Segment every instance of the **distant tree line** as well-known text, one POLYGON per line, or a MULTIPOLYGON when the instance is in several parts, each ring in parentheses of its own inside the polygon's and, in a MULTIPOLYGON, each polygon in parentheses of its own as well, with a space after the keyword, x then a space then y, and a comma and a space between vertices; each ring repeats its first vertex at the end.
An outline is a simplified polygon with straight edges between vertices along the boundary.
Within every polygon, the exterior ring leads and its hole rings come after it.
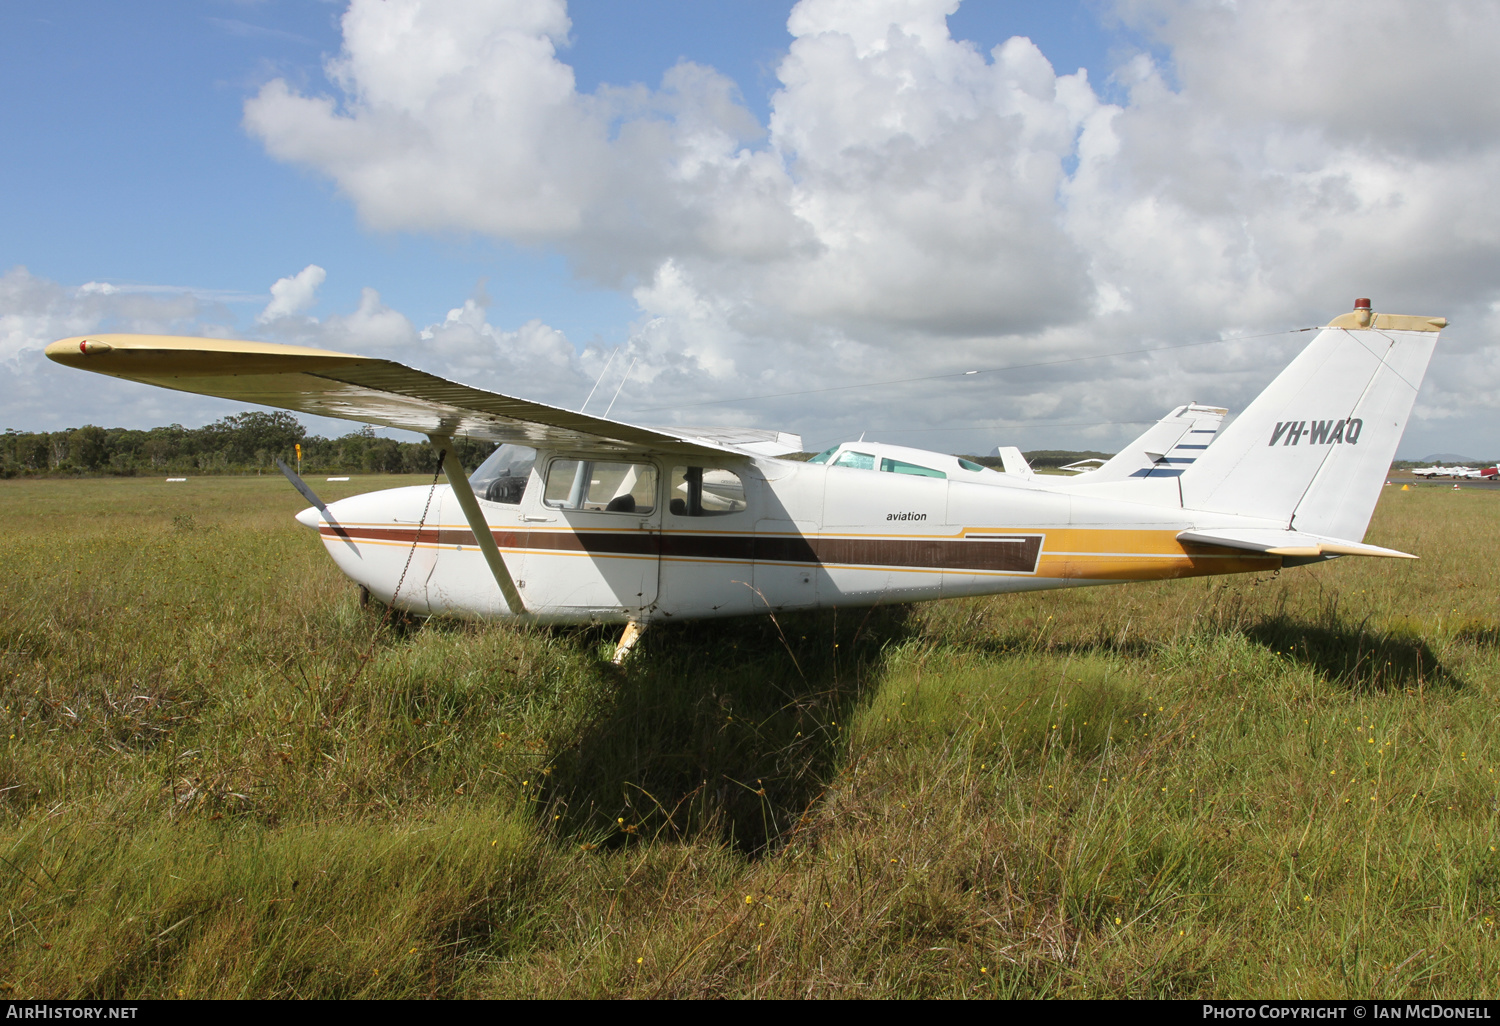
MULTIPOLYGON (((60 476, 223 475, 275 472, 275 457, 295 466, 297 444, 302 446, 302 471, 315 474, 345 473, 434 474, 437 468, 435 451, 427 443, 399 441, 378 436, 369 425, 337 438, 312 437, 294 415, 284 412, 251 412, 230 416, 200 428, 185 428, 177 424, 145 430, 88 426, 53 432, 23 432, 9 429, 0 435, 0 478, 60 476)), ((1087 457, 1107 457, 1106 453, 1047 450, 1024 453, 1033 468, 1052 468, 1087 457)), ((492 443, 456 439, 460 459, 465 467, 472 470, 496 447, 492 443)), ((970 456, 986 466, 1001 467, 999 457, 970 456)), ((806 460, 813 453, 802 453, 789 458, 806 460)))
MULTIPOLYGON (((99 476, 248 474, 276 471, 274 461, 278 456, 295 468, 296 446, 302 445, 302 470, 309 473, 436 473, 436 452, 427 443, 399 441, 379 436, 368 426, 334 439, 308 435, 305 427, 290 413, 251 412, 230 416, 198 429, 176 425, 140 430, 86 426, 54 432, 22 432, 8 429, 0 437, 0 478, 31 476, 99 476)), ((496 447, 491 443, 457 439, 458 454, 465 468, 473 469, 496 447)))
MULTIPOLYGON (((1034 450, 1022 452, 1023 457, 1032 469, 1056 469, 1084 459, 1110 459, 1115 454, 1089 450, 1034 450)), ((996 469, 1003 469, 1003 460, 997 456, 971 456, 967 458, 996 469)))

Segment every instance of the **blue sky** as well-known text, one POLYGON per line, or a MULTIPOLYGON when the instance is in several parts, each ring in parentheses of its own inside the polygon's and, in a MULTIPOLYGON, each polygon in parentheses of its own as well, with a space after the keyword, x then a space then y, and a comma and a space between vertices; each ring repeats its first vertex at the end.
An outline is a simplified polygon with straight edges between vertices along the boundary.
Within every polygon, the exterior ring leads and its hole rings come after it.
MULTIPOLYGON (((1368 292, 1387 308, 1451 316, 1456 332, 1435 361, 1403 451, 1466 450, 1500 427, 1487 396, 1500 379, 1496 348, 1500 241, 1479 216, 1500 162, 1491 50, 1500 28, 1473 6, 1421 18, 1397 0, 1217 9, 1175 0, 962 3, 934 37, 949 0, 803 0, 804 36, 794 44, 791 2, 572 0, 554 61, 525 66, 504 90, 469 66, 468 100, 529 110, 560 61, 576 88, 537 116, 590 119, 609 86, 643 85, 646 107, 612 115, 618 139, 579 134, 565 145, 538 135, 497 151, 490 121, 465 126, 429 105, 409 123, 459 173, 434 189, 479 187, 453 210, 438 210, 415 188, 370 191, 371 176, 406 173, 388 109, 341 92, 324 65, 342 51, 363 60, 355 89, 401 89, 380 56, 345 38, 345 4, 307 0, 205 0, 133 5, 57 0, 0 6, 0 284, 0 371, 9 379, 0 427, 57 428, 85 419, 108 423, 200 422, 233 410, 227 403, 137 397, 129 385, 68 384, 33 365, 47 334, 131 324, 366 347, 357 333, 379 318, 396 333, 368 345, 428 369, 549 401, 578 402, 618 346, 639 363, 616 412, 863 380, 1117 352, 1318 324, 1368 292), (550 183, 500 174, 486 193, 481 160, 567 170, 571 158, 606 161, 614 185, 563 183, 557 216, 523 224, 550 183), (193 310, 131 308, 77 290, 87 282, 191 290, 193 310), (264 315, 271 284, 316 264, 327 276, 287 318, 264 315), (685 60, 732 79, 742 112, 714 106, 712 76, 663 89, 663 75, 685 60), (1360 64, 1300 59, 1335 32, 1359 37, 1360 64), (887 45, 860 20, 875 8, 892 10, 910 47, 887 45), (325 146, 296 133, 299 116, 361 142, 325 146), (334 95, 339 116, 313 115, 302 101, 334 95), (865 39, 848 54, 826 41, 865 39)), ((1246 402, 1296 349, 1292 338, 1165 357, 1087 360, 954 393, 948 385, 714 408, 715 417, 799 429, 819 442, 878 428, 890 440, 978 451, 999 444, 1112 448, 1178 401, 1246 402)), ((496 0, 488 5, 427 8, 423 18, 475 18, 439 30, 498 39, 558 0, 496 0)), ((414 68, 439 58, 414 48, 414 68)))
POLYGON ((0 163, 0 268, 21 264, 40 275, 74 286, 90 281, 183 286, 247 296, 230 307, 243 320, 264 305, 267 285, 313 261, 330 269, 321 307, 351 307, 367 284, 418 319, 440 317, 483 280, 502 311, 512 306, 521 319, 545 312, 573 336, 620 335, 633 311, 627 297, 575 285, 559 256, 454 233, 443 237, 368 232, 332 186, 301 169, 276 162, 241 128, 243 102, 273 73, 321 86, 321 60, 339 49, 338 6, 317 2, 186 2, 128 5, 63 1, 0 7, 0 76, 6 101, 0 127, 12 150, 35 156, 0 163))
MULTIPOLYGON (((540 316, 581 345, 597 338, 618 345, 637 312, 629 296, 575 280, 560 254, 455 232, 436 236, 368 231, 330 183, 274 160, 241 127, 243 103, 269 78, 283 75, 313 91, 326 90, 321 62, 340 48, 339 5, 315 0, 170 0, 146 5, 50 0, 0 6, 0 136, 27 159, 0 161, 0 268, 22 264, 36 274, 73 286, 90 281, 185 286, 247 297, 230 307, 241 316, 262 306, 269 283, 312 262, 329 269, 316 312, 348 308, 368 285, 419 324, 441 317, 482 281, 500 321, 540 316)), ((681 59, 707 64, 736 80, 749 108, 765 123, 779 59, 787 52, 790 2, 767 0, 572 0, 573 42, 561 54, 575 69, 580 92, 593 92, 599 85, 658 84, 664 71, 681 59)), ((1084 65, 1104 77, 1111 39, 1085 4, 995 1, 965 5, 950 21, 955 33, 987 49, 1014 35, 1030 35, 1064 72, 1084 65)))

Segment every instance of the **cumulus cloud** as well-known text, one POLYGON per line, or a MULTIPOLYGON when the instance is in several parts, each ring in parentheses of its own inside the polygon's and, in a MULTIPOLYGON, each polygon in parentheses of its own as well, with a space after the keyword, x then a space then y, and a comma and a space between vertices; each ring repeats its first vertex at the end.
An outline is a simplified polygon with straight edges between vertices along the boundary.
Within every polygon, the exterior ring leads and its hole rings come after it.
POLYGON ((271 82, 246 106, 246 122, 276 156, 324 169, 348 192, 369 224, 383 228, 463 228, 522 238, 543 238, 576 227, 591 195, 604 186, 604 119, 578 105, 572 71, 554 56, 570 25, 562 0, 509 0, 431 5, 358 1, 344 15, 344 50, 327 67, 329 78, 343 92, 342 100, 296 95, 282 79, 271 82))
MULTIPOLYGON (((1365 294, 1381 308, 1451 316, 1456 325, 1434 365, 1418 418, 1494 418, 1480 383, 1495 375, 1500 229, 1487 206, 1500 166, 1500 12, 1460 0, 1416 6, 1397 0, 1209 4, 1191 0, 1117 0, 1105 13, 1153 45, 1114 68, 1107 102, 1098 87, 1110 68, 1060 76, 1032 41, 1015 37, 986 53, 948 31, 957 0, 802 0, 791 13, 768 124, 759 125, 722 74, 687 62, 666 70, 660 83, 579 91, 559 48, 571 29, 564 0, 491 0, 437 5, 408 0, 353 0, 343 17, 344 49, 326 65, 327 90, 302 92, 278 78, 245 104, 245 125, 277 157, 327 175, 375 229, 483 234, 562 250, 580 275, 632 292, 640 308, 627 357, 637 363, 620 408, 677 421, 745 417, 743 408, 695 405, 712 396, 773 393, 976 367, 1049 365, 959 380, 759 402, 755 419, 830 435, 902 424, 941 443, 1118 444, 1139 421, 1187 398, 1243 405, 1306 336, 1259 339, 1157 355, 1058 363, 1078 357, 1319 323, 1365 294), (941 432, 967 423, 999 426, 959 436, 941 432), (1056 427, 1006 428, 1031 416, 1056 427)), ((548 329, 488 330, 479 300, 415 336, 373 298, 365 321, 330 319, 320 330, 364 331, 383 345, 508 383, 508 391, 561 393, 602 369, 603 353, 568 354, 548 329)))
POLYGON ((211 307, 189 290, 114 285, 92 281, 74 289, 32 274, 23 266, 16 266, 0 275, 0 363, 14 366, 32 359, 52 340, 98 331, 149 333, 181 332, 187 326, 200 324, 211 307))
POLYGON ((1209 4, 1187 0, 1119 0, 1116 15, 1135 29, 1153 36, 1167 47, 1183 93, 1230 119, 1269 122, 1364 148, 1423 157, 1471 150, 1477 140, 1493 139, 1500 125, 1500 72, 1489 51, 1500 34, 1500 7, 1453 1, 1433 4, 1328 2, 1309 4, 1288 0, 1261 0, 1253 4, 1209 4))
POLYGON ((56 283, 35 277, 24 267, 15 267, 0 277, 0 359, 10 362, 35 354, 56 338, 68 337, 92 330, 99 322, 97 311, 88 308, 92 305, 81 301, 83 297, 103 293, 94 282, 79 289, 75 296, 69 297, 65 289, 56 283))
POLYGON ((310 264, 295 275, 278 279, 270 288, 272 298, 256 319, 262 324, 303 313, 315 304, 317 291, 326 278, 326 271, 318 265, 310 264))
POLYGON ((376 289, 367 287, 362 289, 359 306, 351 314, 331 316, 324 325, 321 333, 326 344, 333 348, 352 348, 371 351, 396 349, 413 344, 418 339, 418 332, 406 316, 385 305, 376 289))
POLYGON ((95 332, 182 333, 208 327, 206 317, 213 308, 188 290, 121 287, 92 281, 74 289, 32 274, 24 267, 14 267, 0 275, 0 388, 5 395, 3 427, 31 430, 49 430, 89 423, 146 426, 190 419, 203 402, 97 375, 81 375, 52 363, 42 355, 46 345, 58 339, 95 332), (68 396, 67 403, 59 403, 58 396, 68 396))
POLYGON ((261 323, 261 333, 296 344, 399 359, 422 369, 493 390, 576 408, 591 382, 588 368, 596 354, 593 350, 580 354, 563 333, 535 318, 511 330, 489 322, 489 299, 481 287, 460 305, 449 310, 443 319, 419 328, 400 312, 387 306, 376 289, 365 287, 355 310, 326 317, 285 317, 261 323))
MULTIPOLYGON (((604 362, 596 349, 579 353, 563 333, 535 319, 509 330, 491 324, 482 292, 449 311, 444 319, 419 330, 406 316, 385 305, 375 289, 365 288, 355 309, 326 317, 292 316, 291 311, 306 309, 312 289, 324 278, 323 268, 313 266, 295 276, 281 279, 272 287, 274 304, 296 290, 278 287, 302 280, 308 286, 290 298, 285 315, 267 319, 263 314, 250 332, 236 326, 226 309, 184 289, 166 286, 119 286, 94 281, 73 289, 16 267, 0 276, 0 389, 7 395, 5 427, 51 431, 87 423, 141 428, 170 423, 202 423, 252 407, 67 369, 44 358, 44 347, 59 338, 98 332, 193 335, 215 337, 267 337, 277 341, 398 358, 429 370, 488 388, 572 407, 579 406, 604 362), (71 399, 64 407, 55 398, 64 393, 71 399)), ((339 433, 352 428, 346 422, 304 417, 318 431, 339 433)))
POLYGON ((563 246, 583 272, 613 284, 650 280, 666 269, 793 316, 879 330, 892 325, 942 333, 1023 330, 1080 316, 1089 298, 1086 261, 1057 222, 1056 195, 1080 120, 1096 105, 1084 78, 1056 76, 1034 44, 1017 38, 988 58, 948 34, 944 18, 954 3, 911 0, 851 3, 807 0, 796 9, 768 135, 736 99, 733 84, 710 69, 685 63, 667 71, 659 90, 619 89, 581 96, 555 45, 568 26, 563 4, 513 0, 474 6, 354 1, 344 18, 345 48, 326 70, 342 97, 297 95, 280 79, 267 84, 246 106, 246 124, 279 157, 310 165, 335 179, 370 225, 391 229, 472 231, 563 246))

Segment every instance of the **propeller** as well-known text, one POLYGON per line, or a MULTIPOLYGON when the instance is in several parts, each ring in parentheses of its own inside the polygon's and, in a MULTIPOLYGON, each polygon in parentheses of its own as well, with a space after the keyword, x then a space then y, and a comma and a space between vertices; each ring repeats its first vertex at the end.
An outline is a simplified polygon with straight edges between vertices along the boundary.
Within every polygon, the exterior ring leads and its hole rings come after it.
POLYGON ((293 486, 312 506, 316 507, 326 521, 332 524, 336 523, 327 506, 313 491, 298 474, 279 457, 275 457, 276 465, 293 486))
MULTIPOLYGON (((275 463, 297 491, 318 510, 322 518, 343 541, 357 553, 359 549, 335 518, 327 506, 294 470, 277 456, 275 463)), ((299 522, 315 530, 319 527, 318 520, 310 517, 304 520, 304 514, 310 512, 305 510, 296 517, 299 522)))

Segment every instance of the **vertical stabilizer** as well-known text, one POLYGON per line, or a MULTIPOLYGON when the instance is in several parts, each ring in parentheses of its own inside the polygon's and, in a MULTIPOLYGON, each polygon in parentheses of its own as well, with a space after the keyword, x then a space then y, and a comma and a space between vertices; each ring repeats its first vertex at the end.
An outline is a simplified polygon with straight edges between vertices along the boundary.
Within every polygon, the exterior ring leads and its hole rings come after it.
POLYGON ((1090 483, 1156 477, 1177 477, 1207 450, 1227 412, 1225 409, 1190 403, 1173 410, 1099 468, 1079 475, 1075 480, 1090 483))
POLYGON ((1028 478, 1033 477, 1033 471, 1019 448, 1014 446, 1002 446, 996 448, 996 454, 1002 461, 1005 473, 1028 478))
POLYGON ((1362 539, 1445 319, 1371 313, 1366 299, 1355 310, 1332 321, 1180 477, 1184 507, 1256 517, 1281 522, 1289 529, 1353 541, 1362 539))

